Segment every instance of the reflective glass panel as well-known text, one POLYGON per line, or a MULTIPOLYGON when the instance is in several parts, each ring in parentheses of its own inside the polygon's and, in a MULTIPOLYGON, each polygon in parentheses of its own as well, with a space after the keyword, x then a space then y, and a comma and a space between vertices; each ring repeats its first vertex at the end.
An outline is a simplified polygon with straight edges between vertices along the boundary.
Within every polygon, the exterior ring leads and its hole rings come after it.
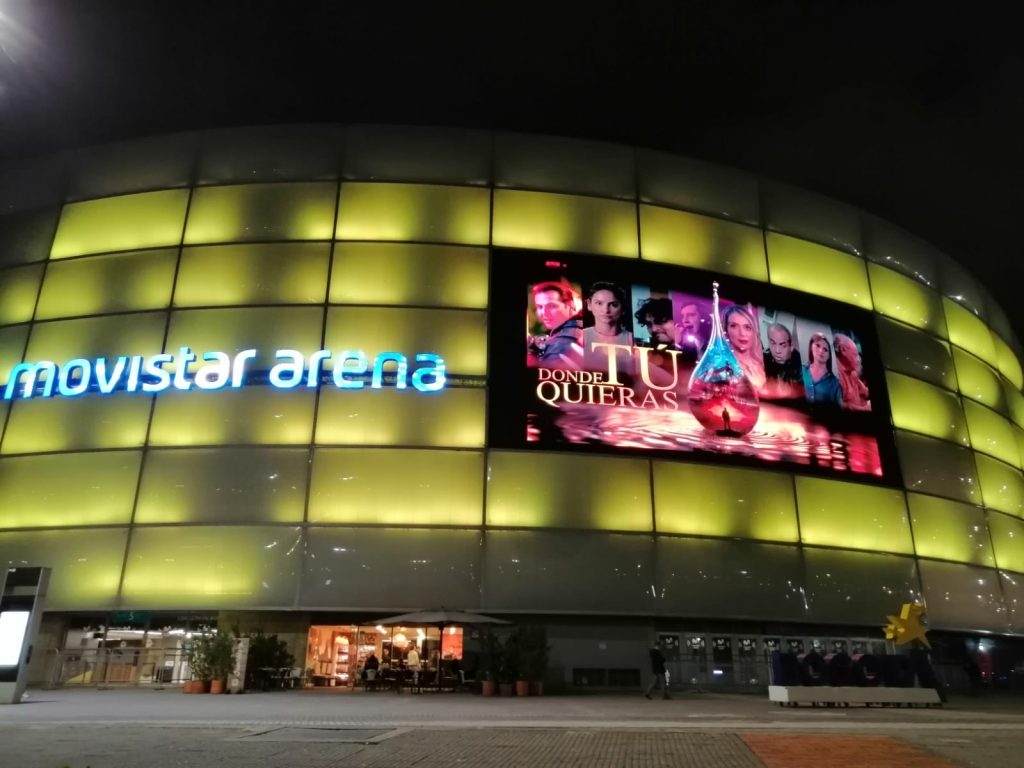
POLYGON ((44 267, 43 263, 0 270, 0 324, 12 324, 26 322, 32 319, 44 267))
POLYGON ((924 434, 968 446, 970 441, 960 399, 956 394, 898 373, 887 372, 886 377, 893 421, 896 427, 924 434))
POLYGON ((409 126, 361 125, 350 127, 347 136, 343 178, 347 179, 381 181, 404 181, 485 185, 490 179, 491 136, 486 132, 468 129, 409 126))
POLYGON ((647 460, 587 457, 553 454, 525 453, 507 453, 492 451, 489 455, 487 501, 487 524, 491 526, 593 528, 616 530, 651 531, 652 523, 649 465, 647 460))
POLYGON ((500 246, 577 251, 616 256, 638 257, 636 209, 634 204, 620 201, 536 192, 498 189, 494 194, 493 244, 500 246))
POLYGON ((1010 417, 1018 426, 1024 426, 1024 396, 1021 392, 1008 382, 1004 381, 1004 394, 1007 404, 1010 417))
POLYGON ((907 495, 914 536, 915 549, 918 556, 969 563, 991 567, 995 566, 987 524, 985 511, 979 507, 925 495, 909 493, 907 495))
POLYGON ((947 334, 941 296, 933 290, 912 279, 892 270, 869 262, 868 270, 874 307, 880 313, 944 338, 947 334))
POLYGON ((984 319, 986 315, 984 292, 979 282, 963 267, 953 259, 942 253, 938 259, 940 275, 940 288, 944 296, 948 297, 970 310, 972 314, 984 319))
POLYGON ((487 531, 483 583, 487 610, 555 611, 568 613, 609 612, 650 615, 657 604, 651 587, 655 580, 653 543, 650 536, 601 534, 573 532, 505 531, 487 531))
POLYGON ((673 616, 789 619, 798 620, 804 618, 803 580, 799 548, 791 546, 707 539, 657 537, 657 589, 656 614, 673 616))
POLYGON ((924 591, 929 627, 935 629, 1008 632, 1009 628, 1009 618, 1002 599, 997 571, 967 565, 924 560, 920 560, 919 564, 924 591))
POLYGON ((633 153, 629 146, 558 137, 522 134, 500 133, 495 136, 494 157, 496 186, 586 194, 630 199, 635 197, 633 153))
POLYGON ((834 546, 855 549, 910 554, 914 551, 907 515, 904 495, 901 491, 859 484, 805 477, 796 477, 796 490, 801 539, 805 544, 834 546))
POLYGON ((866 244, 865 253, 868 259, 900 272, 936 289, 939 283, 938 268, 939 251, 923 240, 871 214, 862 213, 862 219, 866 244))
POLYGON ((6 528, 125 524, 130 521, 141 456, 136 450, 5 458, 0 461, 0 528, 6 528))
MULTIPOLYGON (((180 347, 189 346, 198 356, 207 351, 221 351, 233 357, 243 350, 256 349, 259 354, 245 365, 247 371, 268 371, 276 363, 275 352, 279 349, 295 349, 307 356, 320 348, 323 322, 323 307, 303 307, 298 308, 265 308, 182 310, 172 313, 169 332, 165 349, 177 355, 180 347)), ((193 371, 198 367, 197 362, 191 362, 188 368, 193 371)), ((169 371, 174 366, 165 366, 169 371)))
POLYGON ((336 179, 340 167, 344 141, 344 127, 330 125, 272 125, 207 131, 203 136, 198 178, 200 184, 241 182, 336 179))
POLYGON ((301 522, 304 518, 305 492, 309 467, 309 451, 304 449, 219 448, 211 450, 151 450, 147 453, 134 521, 138 523, 220 522, 227 523, 301 522))
POLYGON ((240 241, 275 240, 327 240, 332 237, 335 206, 336 184, 332 183, 257 184, 198 188, 194 191, 185 236, 185 243, 191 244, 240 241))
POLYGON ((146 251, 57 261, 48 265, 36 315, 36 319, 44 319, 116 312, 128 312, 162 308, 169 306, 177 257, 177 249, 158 249, 146 251))
POLYGON ((190 608, 291 607, 294 603, 297 577, 301 566, 303 548, 300 528, 285 526, 172 526, 134 528, 127 558, 122 593, 122 603, 127 606, 145 606, 149 608, 190 608))
POLYGON ((5 162, 4 167, 0 169, 0 211, 12 212, 59 204, 62 200, 67 172, 68 154, 63 152, 18 162, 5 162))
POLYGON ((993 334, 993 341, 996 348, 997 361, 999 370, 1013 385, 1019 389, 1024 388, 1024 376, 1018 356, 1013 351, 1011 347, 1001 338, 997 335, 993 334))
POLYGON ((50 255, 54 259, 93 253, 177 245, 181 240, 189 191, 182 189, 135 194, 68 204, 63 207, 50 255))
POLYGON ((671 462, 654 462, 654 500, 657 532, 663 533, 690 534, 786 541, 796 542, 798 538, 793 482, 790 476, 776 473, 671 462))
POLYGON ((1015 466, 1020 467, 1020 454, 1013 428, 1007 419, 983 406, 965 399, 963 405, 973 448, 981 452, 986 453, 1015 466))
POLYGON ((970 351, 983 360, 993 366, 998 366, 998 359, 992 334, 985 324, 966 309, 948 299, 943 298, 943 305, 950 340, 957 346, 970 351))
POLYGON ((640 200, 707 213, 720 217, 755 225, 760 222, 757 181, 753 176, 733 169, 667 153, 638 149, 636 155, 640 200))
POLYGON ((174 306, 228 306, 250 304, 302 304, 323 303, 330 250, 329 243, 275 243, 269 244, 193 247, 183 249, 174 298, 174 306))
POLYGON ((105 609, 113 607, 116 601, 128 531, 125 527, 51 531, 33 531, 0 533, 0 566, 10 567, 48 565, 52 570, 46 598, 46 608, 53 611, 70 610, 105 609))
POLYGON ((1024 633, 1024 578, 1019 574, 1008 572, 1000 572, 1000 581, 1004 597, 1004 601, 1010 613, 1010 618, 1012 625, 1012 631, 1018 634, 1024 633))
POLYGON ((865 263, 861 258, 826 247, 795 238, 769 232, 766 239, 770 277, 772 283, 819 295, 868 309, 873 308, 865 263))
POLYGON ((1020 572, 1024 572, 1024 520, 993 512, 988 515, 989 528, 991 532, 992 544, 995 554, 995 558, 1000 569, 1020 572))
POLYGON ((49 360, 61 364, 76 358, 94 359, 98 357, 109 357, 157 354, 161 348, 167 320, 165 312, 147 312, 135 314, 53 321, 33 324, 25 359, 32 361, 49 360))
POLYGON ((855 254, 863 253, 859 212, 850 206, 832 199, 788 185, 768 180, 761 180, 760 184, 763 212, 766 228, 813 240, 855 254))
POLYGON ((884 365, 888 368, 943 387, 955 391, 957 387, 956 375, 949 344, 917 329, 878 316, 876 324, 879 333, 880 351, 884 365))
POLYGON ((340 240, 387 240, 461 243, 471 245, 488 244, 489 226, 490 191, 483 188, 408 184, 385 184, 344 182, 341 187, 336 236, 340 240))
POLYGON ((26 325, 0 327, 0 385, 6 384, 11 369, 22 360, 26 342, 30 326, 26 325))
POLYGON ((1020 470, 1010 465, 979 453, 975 457, 983 500, 986 507, 1024 517, 1024 476, 1020 470))
POLYGON ((379 243, 337 243, 331 275, 330 303, 413 305, 461 308, 485 308, 488 300, 488 259, 486 250, 461 246, 379 243))
POLYGON ((351 307, 331 307, 328 312, 325 346, 332 350, 362 350, 372 361, 376 355, 390 350, 406 355, 410 363, 410 371, 414 368, 414 355, 420 353, 435 353, 444 358, 448 372, 466 375, 484 375, 487 369, 486 318, 485 312, 455 310, 351 307))
POLYGON ((908 489, 934 494, 975 504, 982 503, 975 467, 973 451, 943 441, 896 430, 897 444, 904 483, 908 489))
POLYGON ((49 254, 58 214, 58 209, 54 208, 44 209, 0 216, 0 266, 8 266, 46 260, 49 254))
POLYGON ((918 601, 921 595, 914 558, 901 556, 804 547, 806 590, 810 609, 809 618, 815 621, 831 623, 877 625, 889 614, 897 610, 902 603, 918 601))
POLYGON ((109 398, 93 395, 77 398, 54 397, 49 399, 18 400, 11 406, 2 448, 3 454, 139 447, 144 443, 152 398, 138 394, 120 394, 109 398))
POLYGON ((690 213, 642 205, 640 211, 641 252, 644 259, 693 267, 746 277, 767 282, 768 276, 764 247, 763 235, 760 229, 690 213))
POLYGON ((187 186, 191 178, 198 141, 198 133, 179 133, 126 141, 80 150, 73 159, 68 190, 69 199, 91 198, 157 189, 187 186))
POLYGON ((306 389, 280 390, 267 386, 250 385, 235 391, 194 391, 184 392, 168 390, 159 395, 154 413, 149 440, 151 445, 178 446, 237 444, 307 444, 311 442, 315 391, 306 389))
POLYGON ((483 455, 477 452, 459 451, 380 449, 353 448, 349 449, 319 449, 315 451, 309 503, 309 521, 320 523, 344 523, 394 525, 436 525, 478 527, 482 524, 483 494, 483 455))
POLYGON ((432 447, 484 447, 486 394, 483 388, 447 388, 439 392, 426 394, 398 390, 392 387, 362 392, 351 392, 327 385, 320 390, 315 441, 319 444, 427 446, 432 447))
POLYGON ((960 392, 965 396, 1003 413, 1007 412, 1003 389, 996 371, 974 356, 955 346, 952 349, 960 392))
POLYGON ((332 528, 309 527, 307 534, 307 553, 299 601, 303 608, 325 607, 334 610, 364 608, 379 611, 395 606, 433 605, 443 594, 444 600, 473 611, 480 605, 481 535, 479 531, 414 529, 332 528))

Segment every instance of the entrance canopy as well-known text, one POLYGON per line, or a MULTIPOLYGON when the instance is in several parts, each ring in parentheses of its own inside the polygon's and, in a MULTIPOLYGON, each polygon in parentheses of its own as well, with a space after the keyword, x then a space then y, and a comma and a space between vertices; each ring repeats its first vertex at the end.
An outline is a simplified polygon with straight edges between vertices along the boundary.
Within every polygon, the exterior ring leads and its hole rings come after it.
POLYGON ((497 618, 471 612, 456 610, 443 609, 423 610, 373 620, 367 623, 383 626, 435 625, 446 626, 506 625, 511 623, 497 618))

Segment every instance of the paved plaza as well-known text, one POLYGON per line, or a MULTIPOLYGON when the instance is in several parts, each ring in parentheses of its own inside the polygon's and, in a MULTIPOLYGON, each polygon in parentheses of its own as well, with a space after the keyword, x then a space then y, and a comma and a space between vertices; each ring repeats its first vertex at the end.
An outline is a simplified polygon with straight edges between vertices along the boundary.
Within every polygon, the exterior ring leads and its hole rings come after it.
POLYGON ((588 695, 485 699, 468 694, 348 693, 328 689, 248 693, 236 696, 183 695, 177 688, 160 689, 31 691, 25 704, 0 708, 0 765, 4 768, 160 768, 178 766, 331 768, 401 766, 706 766, 887 768, 1020 767, 1024 748, 1024 700, 989 697, 955 699, 944 709, 832 709, 776 707, 761 696, 683 693, 668 701, 649 701, 638 695, 588 695))

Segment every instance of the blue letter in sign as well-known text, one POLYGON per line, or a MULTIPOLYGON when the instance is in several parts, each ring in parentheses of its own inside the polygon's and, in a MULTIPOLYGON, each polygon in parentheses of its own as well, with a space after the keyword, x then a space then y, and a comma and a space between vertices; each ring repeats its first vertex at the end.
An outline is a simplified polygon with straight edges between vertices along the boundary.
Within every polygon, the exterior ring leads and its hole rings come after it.
POLYGON ((419 368, 413 372, 412 379, 413 387, 417 390, 423 392, 435 392, 443 389, 446 382, 446 373, 445 362, 439 355, 427 353, 416 354, 416 361, 420 363, 426 362, 431 364, 431 367, 419 368))

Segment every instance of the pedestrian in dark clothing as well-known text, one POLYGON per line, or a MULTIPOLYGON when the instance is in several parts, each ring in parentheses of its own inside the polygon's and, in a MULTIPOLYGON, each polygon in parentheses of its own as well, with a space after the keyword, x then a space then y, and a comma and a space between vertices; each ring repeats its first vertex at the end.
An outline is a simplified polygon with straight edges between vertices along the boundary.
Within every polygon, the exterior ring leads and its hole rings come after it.
POLYGON ((668 673, 665 666, 666 661, 658 643, 655 643, 649 651, 650 662, 651 666, 651 678, 644 692, 644 696, 648 699, 652 699, 651 692, 657 688, 662 688, 662 699, 670 699, 668 688, 668 673))

